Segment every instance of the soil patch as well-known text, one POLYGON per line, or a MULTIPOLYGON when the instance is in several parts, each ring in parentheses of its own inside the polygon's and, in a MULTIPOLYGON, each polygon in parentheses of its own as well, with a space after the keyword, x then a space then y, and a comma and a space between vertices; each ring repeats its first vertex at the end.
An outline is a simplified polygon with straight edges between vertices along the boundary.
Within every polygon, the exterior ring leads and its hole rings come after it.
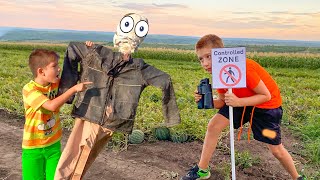
MULTIPOLYGON (((198 141, 183 143, 176 143, 164 141, 158 141, 154 142, 146 142, 136 145, 129 145, 126 151, 115 152, 110 149, 106 148, 99 155, 89 170, 84 179, 100 180, 146 180, 144 179, 156 180, 179 179, 193 165, 198 162, 201 153, 202 143, 198 141)), ((22 117, 9 113, 3 109, 0 110, 0 180, 12 180, 21 179, 21 144, 24 121, 22 117)), ((252 179, 259 180, 281 180, 290 179, 290 177, 269 151, 265 145, 254 140, 249 143, 245 140, 235 141, 235 149, 240 152, 247 151, 254 157, 258 157, 260 161, 258 164, 248 168, 236 167, 237 179, 240 180, 252 179)), ((212 175, 210 179, 219 180, 224 180, 225 174, 224 172, 228 173, 228 165, 230 168, 230 153, 228 149, 229 140, 226 136, 219 145, 219 149, 217 149, 211 161, 212 175)), ((306 161, 297 153, 299 149, 298 142, 284 129, 283 134, 284 144, 296 161, 298 168, 306 161)), ((62 141, 63 148, 70 132, 65 129, 62 141)))

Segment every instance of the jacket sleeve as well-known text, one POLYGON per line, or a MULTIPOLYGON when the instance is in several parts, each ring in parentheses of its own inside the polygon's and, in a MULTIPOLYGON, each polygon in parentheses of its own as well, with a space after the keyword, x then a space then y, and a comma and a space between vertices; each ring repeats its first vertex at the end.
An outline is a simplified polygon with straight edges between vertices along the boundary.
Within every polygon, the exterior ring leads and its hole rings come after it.
MULTIPOLYGON (((84 43, 76 42, 70 42, 65 53, 64 58, 63 67, 59 88, 59 92, 58 94, 60 95, 67 91, 67 90, 73 86, 78 82, 80 73, 78 69, 78 66, 80 66, 80 63, 84 57, 85 57, 88 52, 88 48, 87 47, 84 43)), ((69 104, 71 104, 75 96, 71 96, 67 102, 69 104)))
POLYGON ((179 124, 181 121, 179 110, 176 101, 174 90, 171 79, 170 75, 142 61, 142 66, 141 73, 142 71, 142 76, 145 82, 145 85, 151 85, 162 89, 162 103, 163 113, 165 120, 165 126, 170 127, 179 124))

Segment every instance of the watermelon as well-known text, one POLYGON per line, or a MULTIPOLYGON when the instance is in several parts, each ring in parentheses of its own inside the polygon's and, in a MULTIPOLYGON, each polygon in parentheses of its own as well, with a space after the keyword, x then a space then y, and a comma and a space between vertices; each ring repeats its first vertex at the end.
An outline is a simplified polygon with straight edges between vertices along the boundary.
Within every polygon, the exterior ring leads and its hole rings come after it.
POLYGON ((187 134, 179 133, 172 133, 171 136, 171 141, 177 143, 182 143, 187 141, 188 140, 188 136, 187 134))
POLYGON ((128 138, 129 142, 129 143, 134 144, 139 144, 143 142, 144 140, 145 135, 144 134, 142 131, 137 129, 138 130, 133 130, 131 134, 130 134, 128 138))
POLYGON ((157 139, 160 140, 170 140, 170 130, 166 127, 158 127, 160 128, 156 128, 154 131, 154 134, 157 139))

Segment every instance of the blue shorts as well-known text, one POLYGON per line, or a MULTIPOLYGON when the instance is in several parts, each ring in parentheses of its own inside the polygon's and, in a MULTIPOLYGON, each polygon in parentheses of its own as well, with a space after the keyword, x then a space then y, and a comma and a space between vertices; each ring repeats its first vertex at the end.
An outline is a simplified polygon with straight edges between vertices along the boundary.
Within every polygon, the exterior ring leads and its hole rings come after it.
MULTIPOLYGON (((283 111, 281 105, 280 107, 272 109, 267 109, 255 108, 254 111, 251 128, 254 136, 254 139, 265 143, 273 145, 277 145, 281 144, 281 132, 280 127, 283 111), (266 129, 276 132, 276 136, 272 139, 264 136, 262 134, 262 130, 263 130, 266 129)), ((242 114, 244 107, 234 107, 233 110, 233 115, 234 129, 238 129, 241 125, 241 120, 242 114)), ((247 106, 245 112, 243 120, 243 124, 247 123, 250 119, 251 118, 252 106, 247 106)), ((228 119, 229 119, 229 106, 225 105, 217 112, 228 119)))

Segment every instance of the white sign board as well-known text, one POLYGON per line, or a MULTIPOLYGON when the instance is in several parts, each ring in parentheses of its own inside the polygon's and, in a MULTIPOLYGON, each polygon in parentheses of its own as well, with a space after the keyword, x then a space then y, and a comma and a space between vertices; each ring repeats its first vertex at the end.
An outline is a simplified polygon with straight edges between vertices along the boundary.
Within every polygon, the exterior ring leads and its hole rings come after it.
POLYGON ((246 51, 245 47, 237 47, 233 48, 216 48, 212 49, 212 88, 216 89, 235 88, 242 88, 246 87, 246 51))

